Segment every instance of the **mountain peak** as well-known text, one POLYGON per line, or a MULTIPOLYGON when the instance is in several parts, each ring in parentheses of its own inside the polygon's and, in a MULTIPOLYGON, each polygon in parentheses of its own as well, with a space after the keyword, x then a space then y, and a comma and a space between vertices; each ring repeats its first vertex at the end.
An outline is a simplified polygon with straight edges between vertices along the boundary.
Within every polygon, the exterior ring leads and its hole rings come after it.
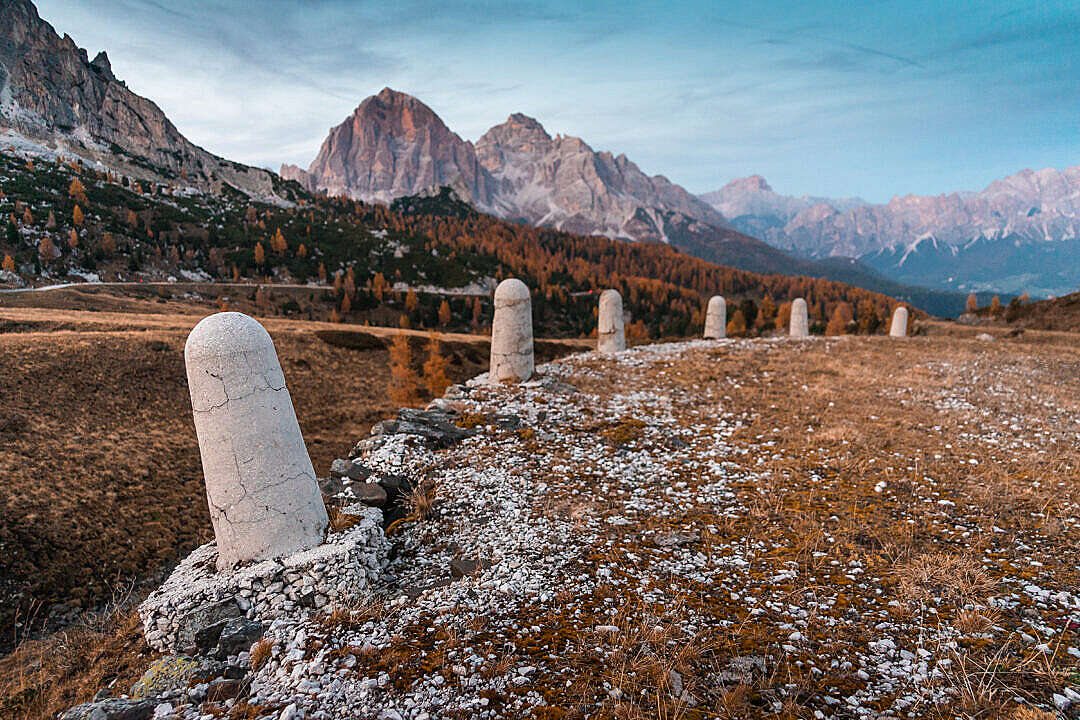
POLYGON ((414 96, 385 87, 377 94, 364 99, 349 118, 331 130, 307 173, 288 167, 289 177, 313 189, 323 190, 332 195, 346 195, 360 199, 388 202, 397 197, 410 196, 427 189, 457 183, 463 190, 459 195, 472 197, 481 208, 486 207, 489 177, 477 161, 473 146, 451 131, 433 110, 414 96))
POLYGON ((737 190, 744 191, 767 192, 773 192, 773 190, 765 178, 760 175, 756 174, 747 177, 734 179, 729 182, 720 192, 737 190))

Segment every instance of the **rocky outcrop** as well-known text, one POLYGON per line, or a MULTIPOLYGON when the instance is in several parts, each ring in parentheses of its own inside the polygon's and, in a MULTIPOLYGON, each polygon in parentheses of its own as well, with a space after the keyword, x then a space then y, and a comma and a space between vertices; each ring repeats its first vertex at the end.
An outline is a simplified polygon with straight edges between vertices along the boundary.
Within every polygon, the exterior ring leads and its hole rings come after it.
POLYGON ((663 176, 648 176, 624 155, 595 151, 580 138, 565 136, 551 137, 537 120, 521 114, 513 114, 503 123, 492 128, 477 141, 476 150, 480 161, 496 181, 495 205, 500 215, 534 224, 582 233, 639 239, 668 239, 664 237, 644 237, 634 223, 639 210, 675 212, 693 220, 723 226, 724 218, 712 208, 663 176))
POLYGON ((467 187, 472 201, 482 209, 488 209, 490 176, 478 161, 473 145, 452 132, 428 106, 409 95, 385 88, 377 95, 365 99, 346 121, 331 130, 316 158, 306 173, 294 167, 282 167, 282 175, 334 195, 345 195, 367 201, 388 202, 398 197, 414 195, 433 186, 454 185, 467 187))
POLYGON ((12 131, 27 138, 106 165, 131 176, 158 181, 184 181, 214 191, 226 183, 253 195, 270 196, 274 191, 271 173, 219 158, 188 141, 153 102, 132 92, 114 76, 107 54, 100 52, 92 61, 68 34, 60 38, 51 25, 41 19, 30 0, 0 0, 0 131, 12 131))

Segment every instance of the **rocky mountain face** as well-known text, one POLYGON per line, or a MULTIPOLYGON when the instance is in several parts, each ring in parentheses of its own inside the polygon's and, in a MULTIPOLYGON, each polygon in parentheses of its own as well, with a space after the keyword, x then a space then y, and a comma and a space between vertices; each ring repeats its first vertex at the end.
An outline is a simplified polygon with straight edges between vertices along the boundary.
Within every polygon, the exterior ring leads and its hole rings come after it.
POLYGON ((521 114, 513 114, 505 122, 490 129, 477 141, 476 150, 480 162, 495 180, 494 203, 498 214, 533 224, 575 232, 643 240, 671 241, 661 214, 676 213, 689 220, 725 227, 724 218, 705 203, 662 176, 649 177, 624 155, 595 151, 581 139, 568 136, 551 137, 537 120, 521 114))
POLYGON ((1080 166, 1064 169, 1026 170, 993 183, 980 192, 957 192, 936 196, 896 196, 886 204, 872 205, 851 199, 795 198, 776 194, 759 176, 734 181, 718 191, 701 196, 726 215, 737 229, 754 234, 775 246, 813 258, 836 256, 856 257, 897 281, 952 289, 1057 294, 1075 289, 1075 279, 1080 273, 1080 258, 1063 249, 1080 239, 1080 166))
POLYGON ((294 166, 282 166, 281 176, 298 181, 307 188, 367 200, 388 201, 394 198, 415 195, 436 185, 448 185, 479 209, 509 219, 584 234, 594 234, 638 240, 671 241, 668 234, 669 214, 676 213, 680 223, 698 222, 725 228, 723 216, 703 201, 661 176, 649 177, 623 155, 595 151, 578 137, 550 136, 537 120, 518 113, 486 133, 474 145, 453 133, 433 111, 417 99, 388 88, 362 102, 345 122, 331 130, 313 164, 305 171, 294 166))
POLYGON ((281 174, 285 179, 295 179, 309 189, 324 191, 332 195, 344 195, 367 201, 389 202, 398 197, 413 195, 422 190, 442 185, 453 186, 458 194, 485 210, 489 210, 491 177, 478 161, 474 146, 452 132, 430 108, 411 96, 386 88, 377 95, 365 99, 343 123, 331 129, 316 158, 307 171, 288 165, 282 167, 281 174))
POLYGON ((266 171, 227 161, 198 147, 186 139, 153 102, 134 93, 114 76, 107 55, 102 51, 93 60, 66 34, 61 38, 50 24, 41 19, 30 0, 0 0, 0 141, 9 144, 29 142, 96 161, 131 176, 158 181, 177 181, 182 175, 187 183, 209 190, 219 190, 224 183, 253 195, 270 196, 274 193, 273 176, 266 171))

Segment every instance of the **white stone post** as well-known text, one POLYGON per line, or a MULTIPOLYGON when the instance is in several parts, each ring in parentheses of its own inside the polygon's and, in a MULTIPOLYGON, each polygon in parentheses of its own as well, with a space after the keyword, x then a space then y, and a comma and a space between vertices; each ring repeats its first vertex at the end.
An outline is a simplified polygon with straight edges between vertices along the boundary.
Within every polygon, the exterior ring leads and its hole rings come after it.
POLYGON ((704 338, 709 339, 722 339, 726 337, 726 300, 721 296, 713 296, 709 301, 707 306, 704 329, 704 338))
POLYGON ((526 285, 518 279, 510 278, 501 282, 496 289, 494 296, 494 314, 492 330, 489 379, 493 383, 508 381, 520 382, 526 380, 532 375, 534 368, 533 336, 530 293, 526 285))
POLYGON ((599 299, 598 318, 598 336, 597 351, 601 354, 612 354, 626 350, 624 319, 621 294, 616 290, 609 289, 602 292, 599 299))
POLYGON ((909 312, 905 306, 900 306, 895 309, 892 319, 889 333, 891 337, 898 337, 902 338, 907 336, 907 331, 909 312))
POLYGON ((195 427, 199 443, 209 507, 216 538, 219 569, 224 570, 244 562, 274 558, 319 545, 324 539, 328 518, 272 340, 259 322, 239 312, 221 312, 202 319, 189 334, 185 348, 185 360, 195 427))
POLYGON ((809 334, 808 315, 807 302, 802 298, 798 298, 793 301, 791 308, 789 336, 792 338, 806 338, 809 334))

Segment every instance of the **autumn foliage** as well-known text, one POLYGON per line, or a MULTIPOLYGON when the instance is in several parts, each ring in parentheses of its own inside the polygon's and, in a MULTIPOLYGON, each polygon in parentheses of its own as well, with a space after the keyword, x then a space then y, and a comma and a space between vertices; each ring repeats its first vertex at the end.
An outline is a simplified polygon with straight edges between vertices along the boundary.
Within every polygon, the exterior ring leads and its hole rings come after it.
POLYGON ((392 402, 404 406, 415 405, 419 399, 419 384, 417 375, 412 365, 412 358, 408 334, 400 333, 395 335, 390 345, 390 371, 389 394, 392 402))

